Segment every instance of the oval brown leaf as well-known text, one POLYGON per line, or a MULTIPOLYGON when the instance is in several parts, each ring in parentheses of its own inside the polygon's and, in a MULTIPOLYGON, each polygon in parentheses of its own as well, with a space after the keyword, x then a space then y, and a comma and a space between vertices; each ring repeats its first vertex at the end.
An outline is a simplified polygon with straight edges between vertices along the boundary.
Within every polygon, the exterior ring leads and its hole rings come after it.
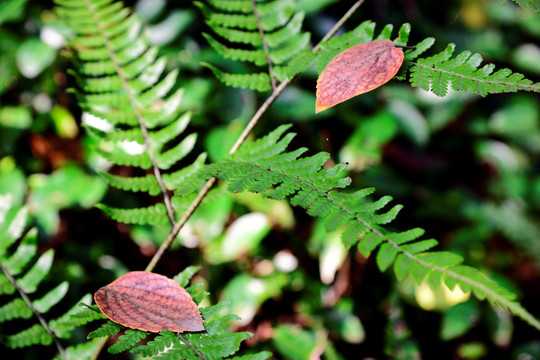
POLYGON ((339 103, 343 102, 353 97, 370 91, 386 83, 397 73, 403 62, 404 56, 403 52, 394 46, 393 42, 389 40, 377 40, 354 46, 342 52, 333 58, 321 73, 317 81, 316 104, 316 114, 339 103))
POLYGON ((146 331, 155 332, 166 330, 177 332, 192 331, 201 331, 205 330, 202 322, 202 318, 197 306, 188 293, 173 280, 161 275, 142 271, 134 271, 126 274, 109 284, 99 289, 94 295, 95 302, 104 314, 113 321, 130 328, 146 331))

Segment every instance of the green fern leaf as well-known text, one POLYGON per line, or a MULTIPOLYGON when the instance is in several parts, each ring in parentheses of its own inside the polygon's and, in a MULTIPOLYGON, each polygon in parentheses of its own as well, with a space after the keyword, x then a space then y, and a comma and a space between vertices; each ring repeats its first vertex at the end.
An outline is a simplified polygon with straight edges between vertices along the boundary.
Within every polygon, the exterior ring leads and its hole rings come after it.
POLYGON ((53 261, 54 256, 54 252, 51 248, 41 255, 37 261, 23 277, 19 279, 18 284, 24 292, 29 294, 35 292, 37 288, 42 281, 49 272, 51 268, 53 261))
POLYGON ((130 351, 134 353, 140 353, 144 357, 148 357, 156 355, 162 352, 166 349, 180 345, 180 341, 176 335, 176 334, 170 331, 161 331, 154 339, 148 342, 143 346, 138 346, 131 349, 130 351))
POLYGON ((290 0, 274 0, 266 2, 258 2, 253 5, 250 1, 213 1, 206 1, 210 6, 200 2, 195 2, 204 15, 209 26, 222 40, 216 38, 208 34, 204 34, 209 44, 223 57, 235 61, 251 63, 257 68, 268 67, 267 73, 260 73, 238 74, 232 74, 226 73, 212 66, 207 65, 218 79, 229 86, 247 88, 259 91, 266 91, 271 89, 270 83, 274 83, 275 78, 282 80, 286 78, 288 73, 295 70, 284 70, 288 63, 294 59, 294 69, 300 68, 300 62, 297 55, 309 46, 310 33, 301 33, 302 24, 304 17, 303 12, 294 12, 294 2, 290 0), (275 74, 270 69, 282 65, 275 74), (256 7, 257 15, 256 17, 252 6, 256 7), (249 81, 257 81, 251 85, 249 81))
POLYGON ((17 298, 0 307, 0 322, 4 322, 10 320, 20 318, 27 319, 31 317, 33 313, 29 306, 20 298, 17 298))
POLYGON ((160 193, 160 189, 154 174, 153 176, 149 174, 143 177, 123 177, 117 176, 107 173, 100 172, 100 175, 112 186, 123 190, 135 192, 145 192, 151 195, 157 195, 160 193))
POLYGON ((95 205, 99 208, 114 220, 121 222, 133 224, 151 224, 161 226, 169 225, 169 220, 167 219, 165 206, 160 203, 155 205, 143 208, 127 209, 122 209, 110 207, 103 204, 95 205))
POLYGON ((89 339, 111 336, 112 336, 116 334, 121 331, 123 327, 122 326, 111 321, 108 321, 105 323, 99 328, 89 333, 87 337, 89 339))
POLYGON ((53 340, 52 336, 39 324, 36 324, 31 327, 16 334, 7 336, 4 341, 6 345, 11 348, 21 348, 30 346, 35 345, 44 345, 46 346, 52 344, 53 340))
POLYGON ((116 354, 124 351, 128 349, 132 348, 142 339, 146 338, 147 334, 146 332, 138 330, 126 330, 124 335, 120 336, 117 342, 108 348, 109 353, 116 354))
POLYGON ((228 86, 235 87, 244 88, 248 88, 253 90, 262 91, 267 91, 271 89, 270 81, 270 77, 265 73, 247 74, 236 74, 226 73, 207 63, 202 62, 201 65, 208 67, 214 74, 217 78, 228 86))
POLYGON ((34 301, 33 303, 34 307, 37 311, 41 313, 45 313, 49 311, 49 309, 63 299, 63 298, 67 293, 69 286, 67 282, 62 282, 56 287, 41 298, 34 301))
POLYGON ((37 230, 32 228, 21 241, 14 254, 10 257, 4 261, 4 266, 10 270, 11 275, 15 276, 20 274, 26 266, 31 260, 35 256, 37 249, 37 230))
MULTIPOLYGON (((81 308, 80 304, 71 308, 67 313, 54 320, 50 321, 49 325, 58 337, 63 338, 69 337, 74 329, 93 321, 98 320, 107 319, 100 311, 97 305, 92 306, 91 309, 85 306, 81 308)), ((90 294, 86 294, 81 300, 82 303, 89 302, 91 298, 90 294)))
POLYGON ((439 96, 445 96, 450 88, 461 91, 469 91, 483 96, 494 93, 526 91, 540 92, 540 84, 535 84, 518 73, 514 73, 508 69, 502 69, 494 73, 494 66, 490 64, 479 68, 483 60, 480 55, 465 51, 452 58, 456 45, 451 44, 440 53, 413 63, 411 70, 411 85, 434 93, 439 96))
POLYGON ((185 288, 196 272, 198 272, 201 268, 201 266, 190 266, 186 268, 181 272, 174 277, 174 281, 178 283, 182 288, 185 288))

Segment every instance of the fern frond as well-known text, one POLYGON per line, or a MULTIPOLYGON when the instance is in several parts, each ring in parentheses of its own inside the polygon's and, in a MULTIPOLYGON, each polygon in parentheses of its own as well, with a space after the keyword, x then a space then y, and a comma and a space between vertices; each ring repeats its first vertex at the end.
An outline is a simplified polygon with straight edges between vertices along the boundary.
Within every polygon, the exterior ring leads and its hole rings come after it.
POLYGON ((166 172, 181 161, 192 150, 196 140, 196 134, 184 134, 190 119, 190 113, 180 114, 182 90, 176 88, 177 69, 166 73, 166 57, 158 57, 158 49, 149 45, 140 19, 119 2, 92 0, 59 0, 56 12, 77 35, 68 41, 71 52, 67 55, 75 65, 72 73, 79 87, 72 90, 83 110, 110 123, 114 127, 108 132, 99 131, 88 125, 88 133, 95 139, 97 152, 112 164, 151 170, 153 174, 130 179, 104 174, 105 180, 112 186, 128 191, 143 192, 156 197, 160 192, 164 198, 165 208, 158 206, 130 211, 101 207, 118 221, 143 224, 163 224, 163 209, 170 222, 174 220, 174 211, 170 202, 167 184, 161 179, 175 177, 175 172, 166 172))
POLYGON ((461 264, 463 259, 459 256, 445 252, 427 252, 438 243, 434 239, 420 240, 425 231, 418 228, 399 233, 389 231, 381 227, 396 217, 402 206, 398 205, 386 210, 391 198, 383 197, 375 201, 366 197, 374 190, 367 189, 352 193, 345 193, 335 190, 349 186, 350 179, 341 175, 344 168, 342 164, 326 169, 322 166, 329 158, 327 154, 320 153, 310 157, 298 157, 302 153, 297 151, 275 153, 276 148, 282 151, 292 138, 289 134, 283 135, 288 126, 280 126, 267 136, 250 144, 246 144, 230 157, 210 166, 206 170, 206 177, 213 176, 228 182, 228 188, 230 192, 247 191, 263 193, 266 197, 281 199, 288 196, 290 203, 305 208, 310 215, 320 217, 328 230, 344 227, 343 241, 347 248, 357 244, 359 252, 367 257, 377 250, 376 262, 380 270, 384 271, 393 266, 396 277, 401 280, 410 275, 418 283, 426 278, 432 287, 437 288, 443 283, 451 289, 458 285, 465 291, 471 291, 480 299, 486 299, 518 316, 540 330, 540 321, 530 314, 516 301, 514 295, 475 269, 461 264), (271 155, 266 156, 266 149, 271 155))
POLYGON ((495 67, 492 63, 482 66, 483 60, 480 54, 474 54, 469 51, 464 51, 454 57, 455 44, 449 44, 446 49, 436 55, 413 62, 410 80, 412 86, 421 88, 427 91, 431 91, 439 96, 445 96, 450 88, 456 90, 467 91, 484 96, 488 94, 508 92, 525 91, 540 92, 540 83, 533 84, 531 80, 525 79, 522 74, 512 72, 510 69, 502 69, 494 72, 495 67))
POLYGON ((274 74, 273 67, 284 66, 309 45, 310 34, 301 32, 302 23, 304 18, 303 12, 294 12, 294 2, 290 0, 274 0, 266 2, 257 2, 249 0, 236 1, 218 0, 208 0, 207 4, 200 2, 195 2, 204 15, 209 26, 220 39, 208 34, 204 35, 211 47, 224 58, 255 65, 253 73, 241 74, 232 74, 226 73, 212 66, 207 65, 218 79, 229 86, 235 87, 248 88, 259 91, 266 91, 271 89, 276 77, 280 80, 284 80, 284 72, 281 68, 274 74), (260 67, 267 67, 266 72, 260 72, 260 67))

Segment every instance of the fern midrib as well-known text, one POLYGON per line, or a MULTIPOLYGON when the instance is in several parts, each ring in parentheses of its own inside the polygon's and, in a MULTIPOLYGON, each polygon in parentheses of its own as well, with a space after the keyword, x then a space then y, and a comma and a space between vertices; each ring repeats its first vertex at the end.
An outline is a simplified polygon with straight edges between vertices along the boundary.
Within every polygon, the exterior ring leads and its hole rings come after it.
POLYGON ((250 0, 254 17, 255 18, 259 34, 265 55, 268 66, 269 78, 270 76, 272 90, 275 91, 276 89, 276 81, 275 77, 273 73, 273 66, 267 41, 265 36, 260 17, 255 0, 250 0))
MULTIPOLYGON (((372 224, 357 216, 346 207, 342 205, 340 201, 335 200, 329 193, 322 190, 310 183, 306 182, 300 178, 290 176, 280 171, 281 177, 296 181, 318 193, 322 197, 326 197, 327 199, 362 225, 366 227, 369 231, 383 239, 390 245, 397 249, 399 253, 401 253, 418 264, 433 271, 438 271, 446 275, 468 284, 483 291, 488 299, 494 302, 502 304, 514 314, 519 314, 521 318, 536 328, 540 330, 540 322, 533 316, 517 303, 506 299, 483 284, 469 278, 463 276, 445 268, 427 263, 408 251, 404 250, 401 246, 390 239, 384 234, 373 226, 372 224)), ((266 169, 256 164, 250 164, 266 171, 276 172, 271 169, 266 169)))
POLYGON ((31 310, 45 330, 51 337, 57 348, 62 358, 68 360, 68 358, 65 350, 59 341, 56 335, 42 316, 40 312, 35 308, 32 301, 27 295, 20 287, 17 283, 16 279, 12 276, 9 270, 0 262, 0 268, 4 274, 15 288, 23 300, 26 304, 31 310))
POLYGON ((145 146, 152 164, 154 174, 162 193, 164 202, 167 210, 167 214, 171 224, 175 223, 174 211, 172 207, 171 201, 162 177, 161 172, 157 164, 156 157, 152 148, 148 131, 144 123, 143 117, 136 103, 132 90, 115 54, 109 38, 106 33, 92 5, 89 0, 84 0, 84 3, 92 17, 94 22, 98 28, 100 34, 103 39, 108 54, 125 91, 129 102, 134 111, 141 131, 144 139, 145 146))
POLYGON ((204 360, 208 360, 206 358, 199 349, 195 348, 190 341, 186 339, 183 335, 179 333, 179 334, 176 335, 181 339, 181 341, 185 344, 202 359, 204 360))
POLYGON ((501 81, 492 81, 488 80, 480 79, 474 77, 453 72, 435 67, 423 64, 413 61, 410 62, 410 63, 421 68, 429 69, 433 71, 457 77, 461 79, 467 79, 479 83, 483 83, 491 85, 495 85, 514 86, 526 90, 531 91, 540 92, 540 87, 533 85, 520 84, 512 83, 501 81))

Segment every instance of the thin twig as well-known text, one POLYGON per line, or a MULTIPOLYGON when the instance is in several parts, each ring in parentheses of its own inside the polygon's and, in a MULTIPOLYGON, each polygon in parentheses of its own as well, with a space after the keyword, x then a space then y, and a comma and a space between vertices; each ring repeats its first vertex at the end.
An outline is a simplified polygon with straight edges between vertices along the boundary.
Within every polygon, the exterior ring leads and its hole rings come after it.
POLYGON ((268 66, 269 76, 271 80, 271 85, 274 92, 276 89, 276 80, 273 73, 273 67, 267 42, 262 25, 259 12, 256 5, 255 0, 250 0, 251 2, 253 14, 255 18, 258 30, 268 66))
POLYGON ((66 360, 68 359, 65 350, 54 333, 39 311, 34 307, 32 302, 25 292, 20 288, 15 278, 11 274, 7 268, 0 262, 0 267, 5 275, 18 292, 21 297, 26 304, 32 311, 37 318, 40 323, 46 331, 52 338, 59 352, 61 357, 66 360))
POLYGON ((163 180, 160 170, 157 164, 156 157, 153 150, 148 131, 144 122, 142 114, 136 102, 135 97, 117 58, 107 35, 92 6, 85 0, 85 4, 91 14, 94 21, 98 28, 100 34, 104 40, 104 44, 117 74, 120 79, 130 104, 133 109, 135 114, 144 139, 145 146, 152 164, 153 171, 163 196, 163 198, 166 208, 168 217, 172 225, 175 223, 174 212, 168 192, 163 180))
POLYGON ((327 41, 337 33, 337 32, 352 15, 365 1, 366 0, 358 0, 343 16, 321 40, 313 49, 313 53, 314 52, 318 51, 320 46, 325 42, 327 41))

